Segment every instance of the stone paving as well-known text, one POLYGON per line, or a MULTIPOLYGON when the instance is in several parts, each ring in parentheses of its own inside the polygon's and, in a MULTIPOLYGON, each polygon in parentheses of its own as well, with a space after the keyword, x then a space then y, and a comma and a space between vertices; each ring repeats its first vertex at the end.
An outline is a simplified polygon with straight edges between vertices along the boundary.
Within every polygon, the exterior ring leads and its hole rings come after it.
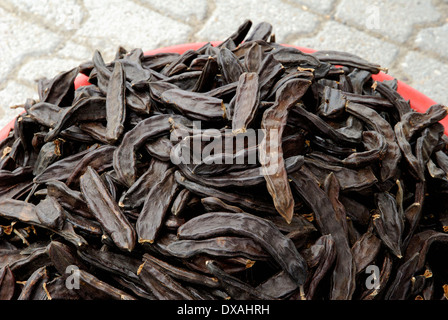
POLYGON ((106 61, 112 59, 116 50, 120 45, 128 49, 141 48, 145 51, 165 46, 191 42, 222 40, 233 32, 244 19, 250 19, 255 23, 266 21, 273 25, 277 42, 319 49, 335 49, 354 53, 388 68, 391 75, 407 83, 439 103, 448 105, 448 0, 228 0, 0 0, 0 129, 22 110, 9 107, 26 102, 26 98, 37 98, 36 80, 42 77, 52 77, 91 58, 95 49, 100 50, 106 61))

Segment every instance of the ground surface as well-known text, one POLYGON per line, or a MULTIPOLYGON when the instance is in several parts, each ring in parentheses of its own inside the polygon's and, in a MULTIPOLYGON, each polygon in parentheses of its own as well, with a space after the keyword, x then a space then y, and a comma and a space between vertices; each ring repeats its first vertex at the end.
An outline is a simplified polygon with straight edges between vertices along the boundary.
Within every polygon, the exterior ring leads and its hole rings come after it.
POLYGON ((440 103, 448 105, 448 0, 254 0, 26 0, 0 0, 0 129, 22 109, 11 109, 10 106, 24 103, 27 98, 37 98, 36 79, 55 76, 59 72, 68 70, 91 58, 95 49, 100 50, 106 61, 112 59, 117 48, 121 45, 127 49, 140 48, 147 50, 177 44, 202 41, 222 40, 233 32, 240 23, 249 18, 255 23, 266 21, 273 25, 277 42, 319 49, 332 49, 352 52, 388 68, 390 74, 407 83, 440 103))

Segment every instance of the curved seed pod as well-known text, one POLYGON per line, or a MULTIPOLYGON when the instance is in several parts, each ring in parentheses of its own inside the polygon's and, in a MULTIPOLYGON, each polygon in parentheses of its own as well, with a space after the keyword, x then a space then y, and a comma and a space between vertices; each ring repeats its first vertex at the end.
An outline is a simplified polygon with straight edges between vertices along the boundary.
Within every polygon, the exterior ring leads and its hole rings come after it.
POLYGON ((342 162, 345 166, 350 167, 360 167, 369 165, 374 163, 384 157, 387 151, 387 143, 384 136, 374 131, 363 131, 362 134, 363 143, 366 151, 353 153, 343 160, 342 162))
POLYGON ((165 81, 176 86, 180 89, 182 90, 191 91, 194 87, 202 73, 202 71, 188 71, 175 75, 174 75, 164 80, 165 81))
MULTIPOLYGON (((212 187, 220 188, 233 186, 240 187, 247 187, 265 184, 265 179, 259 167, 225 173, 218 175, 202 175, 196 174, 187 166, 179 166, 185 176, 185 177, 197 183, 212 187)), ((295 156, 285 159, 285 169, 288 174, 298 171, 305 161, 304 157, 299 155, 300 156, 295 156)))
POLYGON ((387 84, 382 82, 375 82, 376 86, 375 91, 379 92, 379 93, 390 101, 395 107, 398 112, 400 119, 404 117, 408 113, 412 112, 409 101, 405 101, 401 95, 387 84))
POLYGON ((238 82, 241 75, 244 71, 243 67, 239 60, 232 51, 224 47, 219 50, 217 60, 224 78, 225 82, 228 83, 238 82))
POLYGON ((39 152, 39 154, 34 166, 33 173, 36 176, 43 172, 47 167, 62 157, 62 148, 64 141, 61 139, 57 139, 47 143, 42 146, 39 152))
POLYGON ((363 292, 360 298, 362 300, 373 300, 379 297, 382 297, 387 288, 387 284, 389 280, 392 275, 394 265, 392 257, 389 253, 386 253, 380 274, 379 281, 379 286, 375 288, 370 289, 363 292))
POLYGON ((9 266, 4 266, 6 267, 0 268, 0 300, 4 301, 5 300, 10 300, 13 298, 15 290, 15 282, 14 275, 13 275, 9 266))
POLYGON ((258 70, 260 91, 259 97, 260 101, 264 101, 268 96, 272 88, 279 79, 285 72, 285 68, 282 63, 275 59, 273 54, 269 52, 264 59, 258 70))
POLYGON ((147 289, 151 291, 158 300, 195 300, 194 296, 185 288, 179 283, 166 273, 155 263, 148 259, 144 259, 143 263, 138 269, 137 274, 144 285, 147 289))
POLYGON ((291 240, 285 237, 271 222, 246 213, 233 213, 213 212, 201 215, 188 221, 178 229, 178 235, 180 239, 200 239, 227 234, 234 234, 248 237, 259 243, 299 285, 303 284, 307 275, 307 268, 306 263, 300 255, 291 240))
POLYGON ((114 252, 102 251, 98 251, 90 247, 86 247, 81 250, 78 250, 78 254, 81 258, 83 260, 99 269, 104 270, 123 277, 131 281, 138 282, 139 280, 137 273, 138 268, 141 263, 138 259, 114 252))
POLYGON ((385 296, 385 300, 407 300, 410 289, 411 283, 411 279, 414 275, 419 258, 420 254, 416 252, 412 257, 403 263, 398 269, 395 278, 391 284, 385 296))
POLYGON ((347 136, 342 135, 339 131, 336 130, 330 125, 317 115, 313 113, 306 110, 302 104, 299 104, 290 111, 295 116, 296 116, 295 120, 300 123, 305 122, 305 128, 312 130, 318 135, 318 132, 322 133, 323 136, 328 138, 332 140, 339 145, 352 145, 360 143, 361 141, 354 139, 347 140, 347 136))
POLYGON ((60 203, 62 207, 69 211, 86 218, 91 218, 92 216, 87 205, 80 192, 71 189, 64 183, 60 181, 55 180, 51 180, 46 182, 47 192, 48 197, 54 197, 60 203))
POLYGON ((351 72, 347 75, 350 80, 350 82, 352 86, 352 92, 355 94, 362 94, 363 92, 364 85, 371 79, 371 73, 365 70, 354 68, 352 72, 351 72))
POLYGON ((267 41, 270 36, 271 36, 272 30, 273 28, 271 24, 266 22, 261 22, 256 25, 255 26, 252 31, 249 35, 245 40, 245 42, 260 40, 267 41))
POLYGON ((142 66, 147 69, 150 69, 155 71, 159 71, 166 65, 170 64, 178 59, 180 55, 179 53, 156 53, 158 54, 150 55, 144 55, 141 59, 142 66))
POLYGON ((77 165, 82 159, 97 148, 100 146, 98 145, 94 145, 89 148, 85 150, 61 159, 48 166, 45 170, 33 179, 34 184, 40 184, 48 182, 54 180, 63 181, 67 179, 72 173, 73 167, 77 165))
POLYGON ((47 246, 43 247, 39 246, 38 247, 30 248, 29 252, 21 252, 21 257, 13 262, 9 263, 9 266, 14 276, 16 281, 25 281, 39 268, 47 266, 51 262, 48 255, 47 250, 47 246))
POLYGON ((210 90, 211 91, 204 92, 204 94, 213 97, 223 99, 228 96, 230 96, 235 93, 238 85, 238 81, 232 83, 226 84, 210 90))
POLYGON ((332 283, 332 290, 330 295, 330 299, 341 300, 351 299, 355 288, 354 283, 355 267, 352 255, 349 246, 347 234, 340 222, 336 217, 335 210, 327 194, 321 189, 312 173, 303 166, 300 170, 290 175, 294 189, 296 190, 303 200, 314 212, 319 229, 323 235, 327 235, 331 234, 334 238, 337 255, 337 264, 333 272, 332 283))
POLYGON ((332 296, 339 299, 341 298, 340 294, 346 294, 347 291, 349 296, 354 293, 356 269, 356 265, 351 251, 348 247, 349 245, 348 226, 345 208, 339 200, 340 186, 337 177, 331 172, 325 179, 323 188, 333 208, 334 212, 333 222, 329 222, 325 221, 329 230, 332 230, 331 233, 334 237, 336 245, 337 259, 332 279, 333 283, 332 288, 334 296, 332 296), (340 262, 342 259, 343 263, 340 262))
POLYGON ((171 213, 175 216, 179 216, 184 210, 187 206, 192 196, 191 192, 187 189, 182 189, 178 194, 173 202, 172 206, 171 207, 171 213))
MULTIPOLYGON (((59 73, 56 77, 53 78, 47 86, 45 86, 44 92, 44 96, 40 96, 40 101, 53 104, 55 105, 59 105, 66 101, 70 103, 73 98, 74 92, 74 82, 79 73, 80 69, 78 66, 68 71, 59 73)), ((65 105, 61 105, 62 108, 65 105)))
POLYGON ((82 299, 89 300, 93 299, 104 300, 136 300, 136 298, 121 290, 116 288, 109 284, 99 279, 93 275, 84 270, 77 270, 73 272, 75 272, 79 277, 80 289, 76 291, 82 299))
POLYGON ((173 142, 167 137, 165 136, 160 137, 160 138, 150 141, 145 144, 145 148, 148 153, 149 154, 153 157, 156 158, 161 161, 168 161, 170 160, 170 156, 171 150, 174 146, 173 142))
POLYGON ((325 85, 323 92, 322 98, 322 102, 318 108, 318 112, 320 116, 332 118, 340 116, 345 110, 345 106, 347 102, 347 98, 346 97, 341 90, 335 89, 325 85))
POLYGON ((175 168, 167 170, 158 184, 153 186, 147 195, 141 211, 137 219, 136 228, 139 243, 143 243, 147 242, 152 243, 154 242, 162 226, 171 204, 177 193, 179 186, 174 177, 175 168))
POLYGON ((168 169, 171 165, 167 162, 163 162, 153 158, 150 162, 148 170, 143 174, 131 185, 129 189, 122 194, 119 201, 119 206, 128 209, 138 208, 140 206, 144 203, 148 190, 153 186, 158 184, 163 175, 168 169))
POLYGON ((149 260, 155 264, 159 267, 166 273, 175 279, 193 284, 197 284, 211 288, 218 288, 219 284, 217 279, 185 269, 174 266, 152 256, 146 253, 143 256, 144 261, 149 260))
POLYGON ((262 300, 273 300, 273 298, 254 288, 241 281, 237 278, 228 274, 217 266, 214 262, 211 260, 206 262, 206 265, 209 271, 216 277, 217 277, 223 288, 230 296, 232 298, 238 300, 247 300, 251 299, 262 300))
POLYGON ((116 62, 108 85, 106 100, 106 117, 107 121, 106 132, 106 139, 112 144, 116 142, 121 136, 124 130, 124 122, 126 118, 126 77, 124 68, 122 62, 116 62))
POLYGON ((248 72, 258 72, 261 64, 264 58, 264 53, 261 46, 256 42, 253 42, 251 46, 247 52, 244 57, 244 65, 248 72))
POLYGON ((398 144, 402 152, 404 157, 412 170, 411 170, 417 178, 422 181, 425 181, 424 173, 420 169, 418 161, 416 157, 413 153, 412 148, 410 144, 406 139, 405 133, 403 129, 404 125, 403 121, 396 124, 394 129, 398 144))
POLYGON ((398 212, 397 204, 395 199, 390 193, 385 192, 375 194, 375 200, 378 211, 373 217, 373 223, 379 236, 383 242, 397 257, 401 258, 402 256, 401 248, 402 244, 402 237, 404 225, 404 221, 398 212))
POLYGON ((141 92, 136 90, 126 81, 125 87, 126 85, 125 94, 125 103, 126 107, 138 114, 145 115, 149 114, 152 109, 154 105, 151 99, 149 90, 141 92))
POLYGON ((10 199, 7 199, 0 202, 0 216, 10 219, 16 219, 21 221, 27 223, 38 225, 42 224, 41 223, 37 215, 36 209, 34 204, 28 203, 23 201, 10 199))
POLYGON ((255 289, 264 294, 273 298, 274 299, 283 299, 289 296, 298 289, 299 286, 296 284, 286 272, 282 270, 266 280, 262 283, 258 285, 255 289))
POLYGON ((171 89, 162 93, 161 99, 165 105, 174 107, 177 110, 184 115, 189 118, 200 120, 211 120, 215 121, 223 120, 225 116, 225 108, 223 100, 209 96, 199 92, 194 92, 178 89, 171 89))
POLYGON ((308 289, 306 295, 306 300, 312 300, 316 291, 317 287, 322 279, 328 272, 333 265, 336 258, 336 254, 335 243, 331 235, 324 235, 319 238, 310 248, 312 255, 312 260, 307 260, 310 267, 316 267, 315 271, 311 274, 308 280, 308 289))
POLYGON ((19 167, 13 171, 5 170, 0 170, 0 187, 6 187, 10 185, 12 184, 10 183, 18 183, 22 182, 27 181, 32 177, 33 172, 33 168, 29 167, 19 167))
POLYGON ((8 199, 0 202, 0 216, 10 219, 19 220, 28 224, 42 227, 60 235, 77 246, 82 246, 87 243, 84 238, 75 233, 71 224, 65 220, 63 216, 64 214, 60 205, 54 200, 45 201, 41 204, 36 205, 23 201, 8 199))
POLYGON ((60 242, 56 241, 52 241, 48 246, 48 254, 50 258, 52 263, 57 270, 61 274, 66 274, 68 266, 76 266, 79 268, 86 270, 87 268, 77 256, 75 250, 71 247, 60 242))
POLYGON ((391 125, 374 110, 359 104, 355 104, 349 102, 346 107, 347 112, 352 114, 368 124, 374 130, 383 135, 387 142, 388 147, 385 155, 381 162, 382 163, 381 170, 381 181, 385 181, 395 176, 398 168, 398 164, 401 158, 400 146, 400 137, 394 138, 398 131, 392 129, 391 125))
POLYGON ((17 300, 42 300, 44 296, 42 294, 42 286, 48 281, 49 277, 47 273, 47 267, 45 266, 37 269, 33 273, 28 279, 25 284, 17 300))
POLYGON ((267 188, 272 197, 275 206, 278 212, 284 217, 286 221, 291 221, 293 213, 294 201, 290 188, 285 167, 281 142, 289 111, 302 97, 310 86, 311 82, 307 80, 295 79, 288 82, 277 92, 275 104, 264 112, 261 127, 264 133, 264 137, 260 145, 259 156, 259 160, 262 166, 262 173, 266 180, 267 188))
POLYGON ((285 46, 278 46, 273 52, 274 58, 285 66, 289 67, 293 66, 296 68, 302 68, 317 69, 322 63, 316 58, 313 55, 305 53, 298 49, 293 47, 285 46))
MULTIPOLYGON (((284 75, 279 78, 277 82, 274 83, 270 89, 269 93, 265 96, 265 100, 269 100, 269 102, 269 104, 272 99, 275 99, 276 92, 287 82, 293 79, 301 78, 302 79, 306 79, 312 81, 314 80, 314 74, 308 69, 303 69, 303 70, 299 68, 298 71, 295 71, 287 75, 284 75)), ((268 101, 262 101, 260 106, 264 107, 264 103, 268 103, 268 101)))
POLYGON ((100 97, 93 97, 79 100, 77 103, 68 108, 64 109, 63 113, 60 117, 58 122, 51 131, 49 131, 45 137, 45 142, 53 140, 59 135, 61 131, 65 129, 78 122, 85 121, 97 121, 106 118, 106 98, 100 97))
POLYGON ((439 143, 444 133, 444 126, 440 123, 436 123, 426 128, 421 132, 421 136, 417 139, 415 147, 415 152, 416 156, 419 166, 419 172, 425 172, 426 170, 427 164, 433 152, 439 143))
POLYGON ((419 257, 418 257, 414 272, 421 270, 424 266, 426 259, 427 254, 432 244, 436 242, 448 243, 448 234, 444 233, 429 229, 416 234, 412 237, 407 248, 404 260, 408 261, 412 259, 413 255, 419 253, 419 257))
POLYGON ((89 153, 78 162, 74 168, 72 168, 72 172, 66 181, 66 185, 70 187, 77 186, 79 183, 80 176, 84 174, 88 167, 94 168, 97 172, 101 172, 108 169, 112 167, 113 158, 113 154, 117 147, 105 145, 98 148, 89 153))
POLYGON ((328 174, 333 173, 337 177, 340 182, 340 188, 344 191, 357 191, 366 189, 378 182, 378 180, 370 167, 360 168, 356 170, 342 166, 332 165, 320 160, 305 158, 305 163, 303 167, 305 167, 313 173, 322 185, 328 174))
POLYGON ((246 130, 251 124, 255 117, 259 102, 259 89, 258 74, 254 72, 248 73, 245 72, 240 76, 235 97, 235 105, 232 120, 232 132, 236 134, 246 132, 246 130))
POLYGON ((363 272, 366 267, 375 259, 380 250, 381 244, 381 240, 375 236, 372 232, 368 231, 352 246, 351 250, 354 258, 354 260, 356 265, 357 273, 363 272))
POLYGON ((90 72, 89 83, 96 83, 99 89, 103 94, 107 93, 108 84, 112 71, 108 69, 105 63, 101 54, 98 50, 95 50, 92 60, 95 72, 90 72))
POLYGON ((91 137, 91 138, 104 144, 109 144, 108 140, 106 138, 106 128, 102 123, 98 122, 84 122, 79 124, 79 129, 83 132, 91 137))
MULTIPOLYGON (((237 30, 228 37, 228 39, 232 40, 235 46, 238 46, 245 38, 252 26, 252 21, 249 19, 245 19, 242 24, 238 26, 237 30)), ((225 43, 226 41, 222 42, 225 43)))
POLYGON ((37 217, 43 225, 55 230, 62 230, 63 228, 65 217, 64 210, 57 200, 54 197, 48 196, 43 200, 41 201, 35 207, 37 217))
POLYGON ((155 138, 168 132, 171 128, 171 124, 170 120, 174 119, 180 121, 186 120, 183 116, 164 114, 162 115, 156 115, 142 121, 131 130, 125 134, 121 143, 115 151, 114 153, 113 166, 120 181, 129 187, 136 181, 136 152, 148 139, 155 138))
POLYGON ((179 70, 179 67, 182 68, 190 63, 193 59, 197 57, 198 53, 194 50, 189 49, 191 50, 186 50, 185 52, 178 56, 176 60, 171 63, 167 65, 162 69, 160 73, 169 77, 176 74, 176 71, 179 70))
POLYGON ((225 236, 219 237, 200 240, 178 240, 171 243, 166 247, 166 252, 175 257, 186 259, 196 255, 204 254, 215 257, 236 257, 241 256, 253 260, 264 260, 269 259, 270 256, 265 252, 261 246, 257 244, 254 240, 247 238, 225 236))
POLYGON ((244 209, 262 214, 271 213, 276 213, 275 209, 272 204, 250 194, 245 194, 233 193, 201 185, 188 180, 178 171, 175 172, 176 181, 185 188, 189 190, 193 193, 202 197, 217 197, 228 203, 239 206, 244 209))
POLYGON ((356 55, 349 53, 339 51, 329 50, 320 50, 312 54, 312 56, 316 57, 319 61, 326 62, 330 63, 334 65, 340 65, 352 67, 371 72, 373 74, 377 74, 381 71, 388 70, 379 66, 381 65, 371 63, 356 55))
POLYGON ((209 56, 207 59, 207 61, 202 69, 202 72, 195 86, 192 90, 194 92, 206 92, 211 90, 213 86, 214 80, 214 79, 218 73, 219 68, 218 65, 217 61, 215 57, 209 56))
POLYGON ((201 199, 201 202, 207 212, 234 212, 241 213, 245 211, 243 210, 238 207, 230 205, 226 203, 220 199, 215 197, 206 197, 201 199))
POLYGON ((45 126, 52 128, 59 122, 61 117, 64 113, 64 109, 56 105, 45 102, 39 102, 26 109, 27 115, 32 119, 38 123, 45 126))
POLYGON ((94 216, 110 236, 118 248, 125 250, 132 251, 135 245, 136 236, 135 231, 124 215, 116 202, 111 196, 97 172, 90 167, 88 167, 87 171, 80 179, 80 187, 87 204, 94 216))

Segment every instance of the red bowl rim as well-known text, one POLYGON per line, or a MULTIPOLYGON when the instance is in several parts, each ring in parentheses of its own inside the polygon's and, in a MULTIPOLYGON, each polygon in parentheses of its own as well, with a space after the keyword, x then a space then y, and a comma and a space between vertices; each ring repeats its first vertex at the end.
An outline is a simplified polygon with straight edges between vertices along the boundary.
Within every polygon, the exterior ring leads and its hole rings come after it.
MULTIPOLYGON (((397 79, 398 85, 397 91, 401 94, 402 97, 410 102, 412 108, 417 111, 423 113, 432 105, 436 104, 436 102, 422 93, 403 82, 397 79)), ((199 42, 195 43, 189 43, 159 48, 154 50, 146 51, 144 55, 152 55, 160 53, 177 53, 181 54, 188 50, 196 50, 208 43, 206 42, 199 42)), ((14 119, 0 131, 0 142, 7 137, 11 129, 14 128, 15 119, 14 119)), ((80 74, 75 81, 75 89, 76 89, 82 86, 91 85, 88 81, 88 77, 82 74, 80 74)), ((372 76, 373 79, 380 82, 393 79, 395 78, 383 72, 372 76)), ((306 53, 314 53, 316 50, 309 48, 284 44, 282 45, 296 48, 306 53)), ((445 126, 445 134, 448 135, 448 117, 440 121, 445 126)), ((211 41, 210 43, 215 46, 221 43, 221 41, 211 41)))

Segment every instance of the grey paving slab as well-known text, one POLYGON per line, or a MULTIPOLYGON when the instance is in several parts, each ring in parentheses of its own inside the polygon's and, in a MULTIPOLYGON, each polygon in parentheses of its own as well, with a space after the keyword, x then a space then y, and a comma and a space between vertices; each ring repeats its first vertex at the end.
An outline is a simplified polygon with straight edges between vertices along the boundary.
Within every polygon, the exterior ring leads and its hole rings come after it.
POLYGON ((26 83, 31 86, 35 84, 38 79, 43 78, 52 78, 59 73, 65 71, 69 70, 76 67, 85 60, 50 57, 45 57, 43 58, 33 59, 26 63, 21 66, 17 74, 17 78, 23 82, 21 83, 26 83))
POLYGON ((13 13, 7 12, 0 7, 0 42, 1 46, 0 63, 0 91, 3 86, 6 78, 10 76, 11 71, 27 56, 39 55, 57 46, 64 38, 35 24, 21 19, 13 13))
POLYGON ((440 14, 431 1, 411 0, 358 0, 354 1, 350 0, 342 0, 338 7, 335 15, 338 20, 346 21, 355 25, 360 28, 368 30, 379 35, 383 35, 392 40, 402 43, 406 41, 410 36, 415 25, 435 21, 440 18, 440 14))
POLYGON ((112 59, 118 47, 123 46, 127 49, 140 48, 147 50, 171 44, 187 42, 191 27, 187 25, 169 18, 138 4, 131 1, 111 0, 84 0, 84 6, 88 13, 88 17, 72 37, 101 51, 105 60, 108 61, 112 59))
POLYGON ((62 6, 61 1, 57 0, 7 0, 10 4, 18 10, 24 13, 28 13, 47 25, 65 31, 79 28, 85 15, 85 13, 79 3, 79 1, 73 0, 65 0, 62 6))
POLYGON ((443 104, 448 106, 448 101, 447 92, 448 88, 446 80, 446 76, 448 73, 448 64, 439 61, 435 59, 429 58, 423 54, 415 51, 410 51, 404 58, 400 66, 404 72, 410 75, 408 84, 418 90, 432 99, 437 103, 443 104))
POLYGON ((293 2, 303 6, 304 9, 309 8, 316 11, 323 13, 329 13, 333 7, 336 1, 334 0, 290 0, 291 4, 293 2))
POLYGON ((417 35, 415 39, 415 45, 422 50, 431 52, 436 54, 448 60, 448 23, 441 25, 443 26, 422 29, 417 35))
POLYGON ((263 0, 259 1, 245 0, 215 0, 216 8, 201 29, 195 35, 197 39, 201 41, 218 40, 223 40, 236 30, 237 27, 246 19, 251 19, 254 24, 264 21, 272 23, 277 42, 285 42, 291 35, 304 34, 311 32, 318 27, 319 20, 316 16, 304 10, 299 7, 277 1, 273 1, 263 0))
POLYGON ((209 6, 206 0, 185 0, 181 1, 175 0, 143 0, 140 2, 148 4, 150 8, 159 12, 173 18, 178 19, 187 23, 192 23, 196 21, 200 21, 206 18, 207 10, 209 6))
POLYGON ((13 109, 12 106, 19 105, 25 103, 27 98, 32 98, 37 99, 38 97, 36 89, 34 87, 25 85, 15 81, 10 81, 4 88, 0 90, 0 128, 2 128, 8 124, 13 118, 24 110, 20 108, 13 109))
POLYGON ((323 26, 319 33, 311 37, 301 37, 294 41, 294 45, 311 48, 318 50, 335 50, 349 52, 360 56, 367 60, 381 65, 386 68, 389 68, 399 51, 397 46, 369 35, 356 29, 334 21, 328 21, 323 26))
POLYGON ((94 49, 81 44, 75 42, 71 40, 68 40, 60 46, 54 51, 54 55, 59 58, 76 60, 81 61, 88 60, 92 58, 94 51, 94 49))

